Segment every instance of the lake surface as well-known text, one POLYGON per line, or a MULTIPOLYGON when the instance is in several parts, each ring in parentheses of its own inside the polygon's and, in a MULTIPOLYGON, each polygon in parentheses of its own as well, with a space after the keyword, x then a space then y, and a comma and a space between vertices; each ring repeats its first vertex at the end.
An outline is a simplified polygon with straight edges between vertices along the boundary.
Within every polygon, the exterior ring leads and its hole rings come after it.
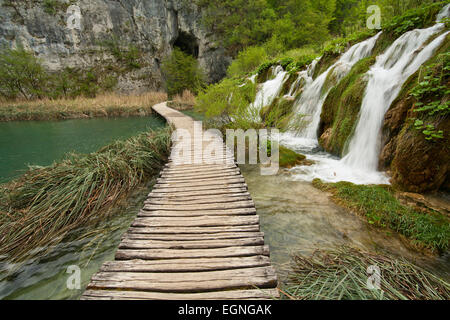
POLYGON ((72 152, 81 153, 90 153, 118 139, 126 139, 139 133, 165 126, 165 121, 159 117, 132 117, 128 118, 104 118, 67 120, 63 121, 26 121, 0 122, 0 183, 8 181, 24 173, 30 165, 46 166, 64 158, 65 154, 72 152))

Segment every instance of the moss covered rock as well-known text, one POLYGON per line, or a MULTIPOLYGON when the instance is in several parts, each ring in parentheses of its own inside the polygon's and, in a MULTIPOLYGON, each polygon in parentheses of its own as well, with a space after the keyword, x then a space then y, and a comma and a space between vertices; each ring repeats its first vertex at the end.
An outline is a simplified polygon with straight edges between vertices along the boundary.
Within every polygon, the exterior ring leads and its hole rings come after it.
POLYGON ((280 146, 279 151, 279 157, 280 155, 279 163, 280 167, 285 168, 291 168, 298 165, 309 165, 313 163, 305 158, 307 157, 305 156, 287 148, 283 146, 280 146))
POLYGON ((340 81, 338 85, 332 88, 325 101, 323 106, 319 131, 320 138, 319 141, 322 147, 327 151, 338 156, 342 156, 345 151, 345 147, 348 140, 352 133, 357 120, 361 105, 365 88, 367 84, 367 80, 365 75, 375 61, 375 57, 369 57, 358 62, 352 69, 349 74, 340 81))

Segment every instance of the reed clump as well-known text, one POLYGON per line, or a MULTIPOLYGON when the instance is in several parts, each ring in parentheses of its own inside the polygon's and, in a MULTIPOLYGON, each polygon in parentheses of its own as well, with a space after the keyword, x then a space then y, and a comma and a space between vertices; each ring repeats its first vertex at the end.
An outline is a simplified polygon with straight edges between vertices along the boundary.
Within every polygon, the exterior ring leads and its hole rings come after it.
POLYGON ((128 196, 140 185, 155 176, 167 161, 170 148, 170 130, 166 128, 156 131, 142 134, 124 141, 118 141, 101 149, 95 153, 84 155, 73 154, 63 161, 47 167, 35 167, 16 180, 0 186, 0 257, 8 261, 20 261, 38 254, 43 249, 61 242, 71 230, 96 223, 108 217, 113 207, 128 196))
POLYGON ((163 92, 149 92, 139 95, 122 95, 114 93, 105 93, 92 98, 81 96, 70 98, 51 99, 47 98, 35 100, 17 100, 13 101, 9 100, 0 100, 0 121, 31 120, 57 120, 83 118, 108 117, 145 116, 152 114, 151 107, 156 104, 167 100, 167 94, 163 92))
MULTIPOLYGON (((375 254, 348 247, 344 247, 337 250, 317 251, 309 257, 298 255, 293 258, 293 271, 290 275, 285 291, 291 299, 332 300, 446 300, 450 298, 450 284, 427 271, 402 258, 396 258, 381 254, 375 254), (379 289, 370 289, 367 283, 375 268, 369 274, 367 269, 371 266, 379 267, 379 289)), ((372 288, 376 287, 376 281, 371 281, 372 288)))

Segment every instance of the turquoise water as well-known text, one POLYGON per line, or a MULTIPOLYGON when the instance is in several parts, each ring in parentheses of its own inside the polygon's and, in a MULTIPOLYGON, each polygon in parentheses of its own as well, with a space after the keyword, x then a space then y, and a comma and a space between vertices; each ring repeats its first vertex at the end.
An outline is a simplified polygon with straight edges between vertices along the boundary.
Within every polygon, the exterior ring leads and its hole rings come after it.
POLYGON ((30 165, 46 166, 64 158, 64 155, 71 152, 84 153, 94 152, 103 146, 119 139, 125 139, 147 130, 163 127, 165 123, 160 117, 132 117, 128 118, 108 118, 56 121, 20 121, 0 123, 0 183, 8 181, 24 173, 30 165))

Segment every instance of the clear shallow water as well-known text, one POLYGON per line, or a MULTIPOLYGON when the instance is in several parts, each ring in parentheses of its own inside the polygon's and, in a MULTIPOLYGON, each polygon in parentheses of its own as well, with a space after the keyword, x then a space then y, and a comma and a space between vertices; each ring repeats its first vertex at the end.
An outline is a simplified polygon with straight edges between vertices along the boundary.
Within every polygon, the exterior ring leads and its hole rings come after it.
POLYGON ((344 245, 352 246, 371 252, 387 251, 395 256, 402 256, 415 263, 430 270, 435 274, 449 281, 450 277, 450 256, 437 257, 427 256, 416 251, 409 247, 407 243, 394 233, 373 227, 356 215, 334 204, 327 194, 313 187, 311 182, 294 180, 292 173, 286 170, 275 176, 260 176, 259 166, 241 166, 241 170, 247 183, 261 220, 261 228, 265 235, 265 241, 270 247, 271 259, 282 281, 290 269, 291 255, 298 253, 309 255, 317 249, 329 249, 338 248, 344 245))
POLYGON ((28 165, 36 165, 45 166, 64 158, 64 155, 70 152, 85 153, 93 152, 115 140, 128 138, 151 128, 155 129, 165 125, 165 121, 158 117, 131 117, 129 118, 103 118, 76 120, 54 121, 26 121, 0 122, 0 183, 8 181, 18 176, 28 169, 28 165))

